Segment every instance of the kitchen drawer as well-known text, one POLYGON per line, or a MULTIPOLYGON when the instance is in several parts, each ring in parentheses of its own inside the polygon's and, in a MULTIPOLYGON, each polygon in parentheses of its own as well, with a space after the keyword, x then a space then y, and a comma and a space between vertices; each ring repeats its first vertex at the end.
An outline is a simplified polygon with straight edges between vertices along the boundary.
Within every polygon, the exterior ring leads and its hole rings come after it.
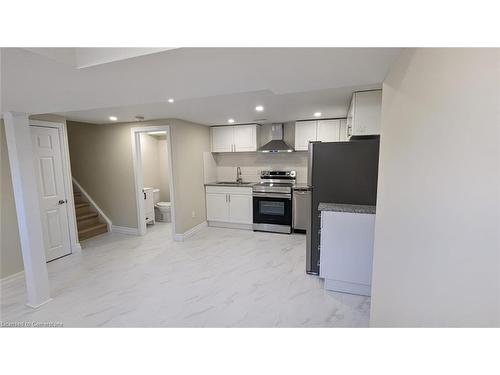
POLYGON ((206 193, 211 194, 229 194, 248 195, 252 195, 252 187, 244 186, 246 187, 230 186, 206 186, 206 193))

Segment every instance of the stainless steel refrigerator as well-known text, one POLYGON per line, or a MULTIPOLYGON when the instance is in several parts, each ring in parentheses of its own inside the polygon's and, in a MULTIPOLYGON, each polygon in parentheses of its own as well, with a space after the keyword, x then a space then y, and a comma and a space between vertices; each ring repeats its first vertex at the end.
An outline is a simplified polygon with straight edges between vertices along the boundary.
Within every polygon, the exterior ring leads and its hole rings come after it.
POLYGON ((309 227, 307 231, 306 260, 306 273, 319 275, 320 243, 320 213, 317 208, 320 202, 347 204, 376 205, 379 152, 379 138, 369 139, 352 140, 348 142, 313 142, 309 143, 308 167, 308 184, 311 188, 311 215, 309 227))

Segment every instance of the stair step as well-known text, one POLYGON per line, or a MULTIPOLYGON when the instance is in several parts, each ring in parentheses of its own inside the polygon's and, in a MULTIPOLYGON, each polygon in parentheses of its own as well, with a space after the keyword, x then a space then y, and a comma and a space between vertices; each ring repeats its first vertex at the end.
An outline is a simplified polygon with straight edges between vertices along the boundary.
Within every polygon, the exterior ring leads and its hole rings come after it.
POLYGON ((73 192, 74 197, 80 197, 81 195, 81 193, 80 192, 74 191, 74 194, 73 192))
POLYGON ((77 221, 81 221, 86 220, 92 218, 97 218, 98 216, 99 215, 95 212, 89 212, 77 216, 77 221))
POLYGON ((75 205, 75 209, 76 215, 77 217, 90 212, 90 204, 87 202, 83 202, 81 203, 76 203, 75 205))
POLYGON ((83 197, 79 196, 75 196, 74 199, 75 206, 76 204, 85 203, 89 203, 85 201, 83 197))
POLYGON ((83 220, 78 221, 77 224, 78 230, 84 230, 89 227, 94 226, 98 224, 100 224, 100 222, 98 219, 98 217, 90 217, 90 218, 83 220))
POLYGON ((90 225, 87 227, 78 230, 78 234, 79 240, 84 240, 95 236, 107 232, 107 224, 103 223, 97 223, 99 224, 90 225))

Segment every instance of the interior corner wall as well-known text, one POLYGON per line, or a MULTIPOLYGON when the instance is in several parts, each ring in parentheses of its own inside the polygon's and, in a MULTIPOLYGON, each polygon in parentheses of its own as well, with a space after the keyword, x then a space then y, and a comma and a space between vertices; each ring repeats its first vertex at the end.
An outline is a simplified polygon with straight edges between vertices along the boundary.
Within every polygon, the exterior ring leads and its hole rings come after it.
POLYGON ((7 277, 22 271, 24 268, 22 257, 14 195, 8 155, 4 123, 0 118, 0 179, 0 272, 0 279, 7 277))
POLYGON ((379 174, 371 305, 371 326, 438 327, 500 326, 500 123, 500 49, 406 49, 390 72, 383 85, 382 119, 379 174))
POLYGON ((205 199, 203 176, 203 152, 209 151, 209 127, 176 119, 152 120, 151 121, 103 125, 98 125, 68 121, 67 123, 72 173, 75 178, 110 219, 114 225, 137 228, 137 219, 131 139, 131 128, 148 126, 169 125, 171 130, 173 162, 172 170, 175 186, 175 231, 179 234, 183 233, 206 220, 205 199))

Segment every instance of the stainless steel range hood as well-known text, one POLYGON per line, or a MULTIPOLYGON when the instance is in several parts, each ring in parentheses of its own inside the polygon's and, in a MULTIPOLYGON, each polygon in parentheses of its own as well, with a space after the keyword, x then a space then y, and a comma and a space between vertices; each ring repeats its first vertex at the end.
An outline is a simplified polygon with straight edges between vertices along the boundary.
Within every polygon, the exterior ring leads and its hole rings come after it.
POLYGON ((267 143, 257 150, 260 152, 292 152, 295 150, 289 145, 283 141, 283 124, 273 124, 271 127, 271 141, 267 143))

